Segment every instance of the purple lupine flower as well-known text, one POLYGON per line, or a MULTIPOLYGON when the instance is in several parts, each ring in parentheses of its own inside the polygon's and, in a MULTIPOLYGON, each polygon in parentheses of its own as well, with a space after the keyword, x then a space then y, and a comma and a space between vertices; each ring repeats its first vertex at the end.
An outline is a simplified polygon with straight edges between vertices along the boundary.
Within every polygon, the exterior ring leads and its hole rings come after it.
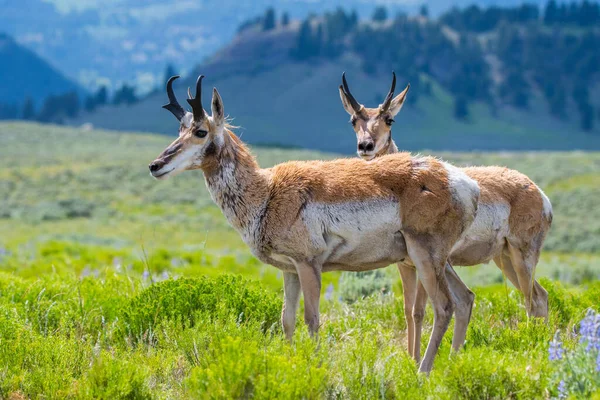
POLYGON ((586 351, 590 351, 593 349, 600 350, 600 313, 595 313, 593 310, 589 309, 587 313, 585 318, 581 321, 580 326, 580 343, 587 343, 586 351))
POLYGON ((329 301, 330 300, 333 298, 334 286, 334 285, 330 283, 326 289, 325 295, 325 299, 329 301))
POLYGON ((596 363, 596 372, 600 372, 600 351, 599 351, 597 356, 596 363))
POLYGON ((164 280, 165 280, 169 279, 169 275, 168 271, 163 271, 161 275, 161 279, 164 280))
POLYGON ((549 353, 549 360, 551 361, 560 360, 562 359, 564 354, 564 350, 561 343, 559 335, 559 331, 557 331, 555 335, 553 340, 550 342, 549 353))
POLYGON ((564 380, 561 380, 558 386, 558 397, 559 399, 563 399, 567 398, 567 390, 566 385, 564 380))
POLYGON ((144 281, 148 280, 150 278, 150 274, 148 270, 147 269, 143 271, 142 278, 144 281))

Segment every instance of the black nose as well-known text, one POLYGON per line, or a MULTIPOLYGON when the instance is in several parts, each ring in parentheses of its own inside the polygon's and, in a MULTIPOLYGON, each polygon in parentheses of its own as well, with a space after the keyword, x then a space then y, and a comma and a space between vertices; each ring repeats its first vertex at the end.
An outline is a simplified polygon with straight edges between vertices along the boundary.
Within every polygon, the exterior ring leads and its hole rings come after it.
POLYGON ((358 144, 358 150, 360 151, 369 152, 374 150, 374 143, 371 141, 363 141, 358 144))
POLYGON ((151 172, 155 172, 159 170, 164 166, 164 162, 159 160, 154 160, 149 166, 149 168, 151 172))

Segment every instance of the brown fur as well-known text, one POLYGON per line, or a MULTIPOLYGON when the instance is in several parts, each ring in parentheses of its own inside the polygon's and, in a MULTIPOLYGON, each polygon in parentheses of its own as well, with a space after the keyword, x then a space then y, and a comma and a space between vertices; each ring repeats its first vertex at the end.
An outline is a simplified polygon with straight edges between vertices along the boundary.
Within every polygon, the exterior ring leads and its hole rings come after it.
MULTIPOLYGON (((509 234, 504 245, 497 249, 491 244, 476 242, 463 245, 461 254, 452 254, 451 259, 461 265, 472 265, 489 261, 489 256, 493 257, 496 264, 525 296, 528 315, 547 317, 547 293, 534 279, 535 269, 543 242, 552 222, 552 215, 544 215, 544 203, 540 190, 528 177, 516 171, 500 167, 469 167, 462 170, 479 184, 481 190, 479 203, 492 205, 501 204, 508 206, 510 211, 508 223, 509 234)), ((392 138, 390 121, 401 108, 406 96, 406 89, 394 99, 391 112, 382 113, 380 108, 365 108, 362 104, 359 113, 354 112, 341 87, 340 96, 345 109, 351 116, 352 124, 357 136, 357 143, 372 142, 376 151, 369 153, 362 152, 359 146, 359 156, 374 163, 379 159, 399 151, 392 138)), ((397 264, 403 279, 405 310, 408 328, 409 352, 418 361, 420 357, 420 334, 427 296, 420 281, 416 287, 415 270, 410 266, 411 260, 397 264)), ((449 263, 445 273, 453 282, 454 293, 458 308, 452 349, 459 350, 464 340, 473 302, 473 294, 460 280, 449 263)), ((426 164, 425 169, 431 168, 426 164)))
POLYGON ((212 117, 198 118, 188 113, 181 117, 180 136, 149 166, 152 176, 161 179, 185 170, 202 168, 210 194, 231 224, 236 229, 258 258, 283 270, 285 283, 285 305, 281 316, 286 336, 292 336, 299 289, 304 293, 305 319, 311 334, 316 335, 319 325, 319 298, 322 272, 332 269, 356 270, 358 264, 366 264, 365 269, 379 268, 404 259, 408 253, 419 271, 435 309, 434 327, 421 371, 429 372, 454 308, 443 271, 450 251, 473 220, 479 195, 479 187, 463 173, 458 173, 432 158, 413 157, 405 152, 382 157, 372 164, 355 158, 330 161, 290 162, 267 169, 260 169, 247 147, 226 127, 221 97, 214 88, 212 102, 212 117), (399 219, 389 222, 388 217, 399 219))

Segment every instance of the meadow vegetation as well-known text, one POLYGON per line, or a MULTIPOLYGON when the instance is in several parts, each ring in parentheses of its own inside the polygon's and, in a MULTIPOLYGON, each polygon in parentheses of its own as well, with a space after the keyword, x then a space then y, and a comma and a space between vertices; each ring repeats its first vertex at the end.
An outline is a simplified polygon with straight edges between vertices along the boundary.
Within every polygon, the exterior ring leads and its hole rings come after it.
MULTIPOLYGON (((485 164, 506 165, 526 173, 542 186, 554 204, 555 219, 537 273, 550 295, 550 317, 548 323, 527 319, 522 299, 493 265, 456 269, 477 295, 464 351, 451 355, 451 334, 446 335, 430 378, 423 377, 405 351, 406 335, 399 277, 393 265, 364 280, 353 274, 324 274, 322 326, 318 343, 310 339, 300 317, 294 343, 285 342, 278 322, 282 299, 282 275, 277 269, 257 262, 211 201, 200 172, 189 172, 163 182, 151 180, 146 165, 167 145, 169 137, 81 130, 31 124, 0 123, 0 336, 0 398, 101 398, 105 399, 186 398, 407 398, 415 396, 439 399, 600 397, 594 331, 600 329, 600 317, 589 322, 600 309, 600 209, 596 204, 600 191, 600 153, 482 153, 438 154, 460 165, 485 164)), ((255 151, 264 167, 289 159, 334 158, 333 154, 263 148, 255 151)), ((432 324, 432 312, 428 311, 423 346, 432 324)))

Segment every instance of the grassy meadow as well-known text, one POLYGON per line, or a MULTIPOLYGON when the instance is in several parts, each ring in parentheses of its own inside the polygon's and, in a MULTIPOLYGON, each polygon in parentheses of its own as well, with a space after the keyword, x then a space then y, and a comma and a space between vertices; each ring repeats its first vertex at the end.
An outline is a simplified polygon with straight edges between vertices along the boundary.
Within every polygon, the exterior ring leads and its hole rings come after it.
MULTIPOLYGON (((493 264, 456 269, 477 295, 464 351, 451 355, 451 334, 446 334, 430 378, 421 375, 405 350, 406 336, 399 275, 393 265, 363 280, 356 274, 325 273, 322 300, 322 325, 318 343, 309 338, 300 313, 294 344, 285 343, 278 323, 282 299, 282 275, 276 268, 257 262, 211 201, 199 171, 187 172, 167 181, 155 181, 149 176, 147 166, 171 140, 163 136, 96 131, 20 123, 4 123, 0 125, 0 371, 0 399, 44 398, 159 399, 200 398, 323 398, 356 399, 424 397, 434 399, 475 398, 600 398, 600 317, 596 317, 597 337, 579 323, 600 308, 600 153, 438 153, 443 158, 459 165, 506 165, 527 174, 543 188, 553 203, 555 218, 536 274, 550 294, 550 316, 548 324, 526 318, 522 299, 493 264)), ((259 148, 254 151, 263 167, 291 159, 325 159, 336 155, 305 151, 259 148)), ((428 311, 423 338, 424 347, 431 328, 432 312, 428 311)))

